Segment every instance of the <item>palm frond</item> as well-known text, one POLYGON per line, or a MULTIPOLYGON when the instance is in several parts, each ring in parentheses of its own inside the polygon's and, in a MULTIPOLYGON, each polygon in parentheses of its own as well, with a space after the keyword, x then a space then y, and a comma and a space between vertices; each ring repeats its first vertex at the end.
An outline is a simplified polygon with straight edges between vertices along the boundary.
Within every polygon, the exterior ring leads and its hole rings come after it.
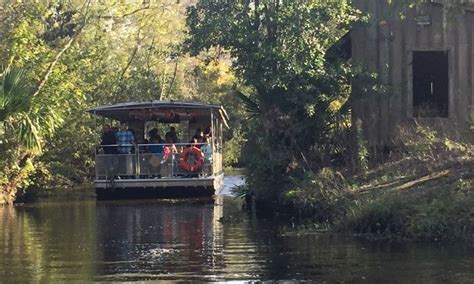
POLYGON ((342 106, 339 111, 339 114, 342 115, 346 115, 350 114, 351 108, 352 110, 352 104, 351 100, 347 100, 342 106))
POLYGON ((257 115, 261 113, 260 107, 257 102, 253 100, 248 96, 237 90, 234 90, 234 92, 237 96, 243 103, 246 111, 247 112, 249 113, 251 117, 255 117, 257 115))
POLYGON ((39 132, 39 128, 36 122, 29 117, 29 116, 25 114, 20 116, 22 118, 18 122, 18 126, 16 129, 18 139, 26 148, 34 150, 40 151, 42 150, 41 143, 41 138, 39 132))
POLYGON ((24 70, 20 69, 15 69, 13 70, 7 69, 2 75, 0 82, 0 121, 5 121, 8 117, 13 115, 17 113, 26 112, 30 108, 31 102, 31 91, 25 78, 24 74, 24 70))

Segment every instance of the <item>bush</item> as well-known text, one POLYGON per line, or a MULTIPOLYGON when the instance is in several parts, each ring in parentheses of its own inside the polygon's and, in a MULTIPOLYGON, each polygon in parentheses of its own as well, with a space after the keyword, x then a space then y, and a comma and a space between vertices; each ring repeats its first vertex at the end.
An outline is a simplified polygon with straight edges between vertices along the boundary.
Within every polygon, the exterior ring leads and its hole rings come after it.
POLYGON ((229 140, 225 142, 224 149, 223 161, 224 167, 240 167, 241 165, 241 154, 242 146, 245 142, 245 140, 243 134, 239 132, 233 134, 235 135, 229 140))
POLYGON ((411 206, 399 197, 384 197, 379 199, 359 202, 355 202, 349 210, 349 213, 346 220, 343 220, 343 228, 348 230, 358 235, 362 235, 381 238, 406 237, 406 228, 409 221, 409 217, 413 214, 411 206))
POLYGON ((346 214, 349 201, 351 198, 350 192, 348 191, 349 185, 341 173, 329 168, 324 168, 318 173, 307 173, 305 177, 295 182, 296 186, 284 193, 284 200, 297 210, 300 215, 309 216, 318 222, 328 223, 332 223, 346 214))

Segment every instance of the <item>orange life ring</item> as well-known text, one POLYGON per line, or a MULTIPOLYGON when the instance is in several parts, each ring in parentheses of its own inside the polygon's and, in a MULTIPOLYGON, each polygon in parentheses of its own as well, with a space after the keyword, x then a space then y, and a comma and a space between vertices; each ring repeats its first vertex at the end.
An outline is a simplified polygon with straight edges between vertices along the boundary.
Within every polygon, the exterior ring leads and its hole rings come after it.
POLYGON ((204 157, 202 153, 199 148, 193 146, 193 147, 186 148, 180 153, 179 158, 179 166, 184 170, 188 172, 195 172, 199 171, 202 167, 204 163, 204 157), (190 164, 188 161, 188 157, 191 153, 192 154, 198 159, 196 159, 194 164, 190 164))

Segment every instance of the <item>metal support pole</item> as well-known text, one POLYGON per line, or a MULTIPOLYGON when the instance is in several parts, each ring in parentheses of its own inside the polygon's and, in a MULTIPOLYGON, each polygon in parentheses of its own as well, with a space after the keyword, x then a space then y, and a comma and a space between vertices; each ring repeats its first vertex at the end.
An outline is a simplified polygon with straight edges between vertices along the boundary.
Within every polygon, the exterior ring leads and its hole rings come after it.
POLYGON ((138 180, 140 174, 139 171, 140 163, 140 159, 139 144, 136 144, 135 151, 135 175, 138 180))
POLYGON ((214 119, 214 112, 212 108, 211 111, 211 135, 210 139, 211 139, 212 162, 210 163, 211 173, 210 173, 212 177, 214 174, 214 168, 215 154, 214 156, 215 150, 215 145, 214 140, 216 132, 215 130, 214 119))

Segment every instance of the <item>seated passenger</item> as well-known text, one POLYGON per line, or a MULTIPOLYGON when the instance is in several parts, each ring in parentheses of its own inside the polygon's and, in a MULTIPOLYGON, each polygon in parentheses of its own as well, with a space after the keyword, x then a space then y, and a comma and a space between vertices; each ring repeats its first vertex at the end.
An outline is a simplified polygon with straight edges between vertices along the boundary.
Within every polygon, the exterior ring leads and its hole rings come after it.
POLYGON ((189 145, 186 145, 186 148, 193 147, 200 148, 201 145, 199 145, 199 142, 197 138, 195 137, 194 137, 190 140, 189 145))
POLYGON ((148 132, 148 134, 151 142, 152 139, 156 139, 160 141, 162 141, 162 139, 160 135, 159 134, 159 130, 157 128, 154 128, 148 132))
POLYGON ((163 152, 163 145, 158 145, 156 144, 161 144, 162 142, 159 136, 154 136, 156 137, 151 138, 150 143, 151 145, 148 146, 150 153, 157 154, 162 154, 163 152))
POLYGON ((147 153, 149 151, 148 146, 148 141, 146 139, 138 138, 137 139, 137 143, 136 147, 138 147, 139 154, 140 153, 147 153))
POLYGON ((167 136, 171 138, 172 143, 178 143, 179 140, 177 135, 175 127, 170 127, 170 131, 168 131, 165 135, 165 141, 167 136))
POLYGON ((201 142, 204 137, 204 134, 200 127, 199 126, 196 130, 196 131, 193 137, 192 137, 193 139, 196 138, 199 144, 201 142))
POLYGON ((204 132, 204 136, 208 138, 210 138, 212 135, 211 131, 211 127, 210 126, 206 128, 204 132))

